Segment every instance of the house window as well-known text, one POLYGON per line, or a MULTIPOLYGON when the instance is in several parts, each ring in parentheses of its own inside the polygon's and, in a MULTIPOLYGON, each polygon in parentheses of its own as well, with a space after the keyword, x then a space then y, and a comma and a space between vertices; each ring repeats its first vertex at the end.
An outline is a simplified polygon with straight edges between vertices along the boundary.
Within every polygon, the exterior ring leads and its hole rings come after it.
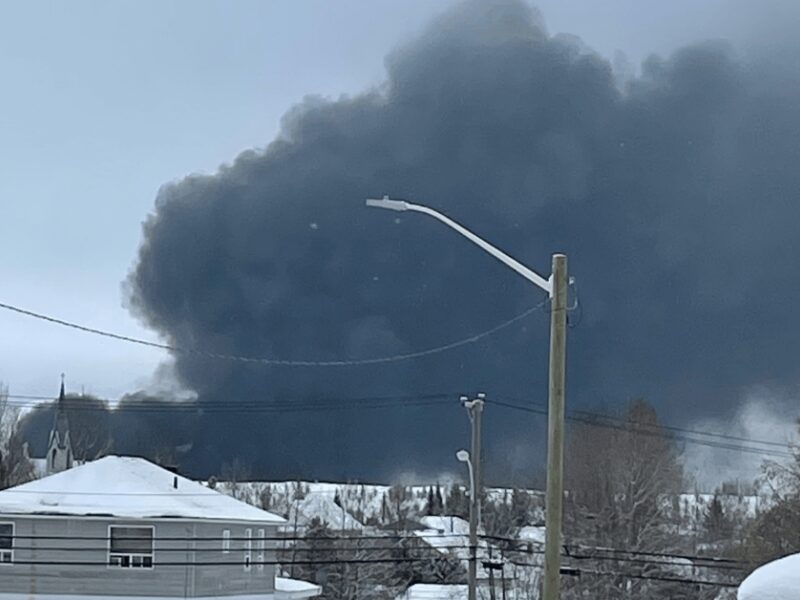
POLYGON ((109 553, 109 565, 114 567, 127 568, 153 568, 153 545, 154 531, 152 527, 122 527, 110 526, 109 531, 110 540, 109 553))
POLYGON ((14 523, 2 523, 0 526, 0 564, 8 564, 13 563, 13 551, 14 529, 14 523))
POLYGON ((222 553, 227 555, 230 551, 230 530, 224 529, 222 536, 222 553))
POLYGON ((245 548, 243 564, 244 564, 244 570, 248 573, 251 569, 252 543, 252 529, 248 528, 245 531, 245 548))
POLYGON ((265 529, 262 528, 258 530, 258 543, 257 548, 258 552, 257 556, 258 568, 259 572, 264 570, 265 553, 264 555, 265 547, 265 529))

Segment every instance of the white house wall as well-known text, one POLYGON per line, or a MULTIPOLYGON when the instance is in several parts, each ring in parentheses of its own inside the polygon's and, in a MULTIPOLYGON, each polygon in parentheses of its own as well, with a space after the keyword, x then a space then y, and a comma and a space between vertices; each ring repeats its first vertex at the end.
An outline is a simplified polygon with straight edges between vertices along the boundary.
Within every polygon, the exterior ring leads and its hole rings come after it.
MULTIPOLYGON (((122 600, 128 598, 226 597, 244 600, 257 597, 262 600, 273 596, 275 585, 275 567, 267 564, 261 568, 254 564, 247 571, 242 564, 247 546, 245 532, 248 527, 253 533, 251 560, 255 563, 259 553, 257 537, 259 529, 265 529, 265 537, 275 537, 276 525, 212 523, 101 519, 17 517, 0 514, 0 522, 14 522, 14 564, 0 564, 0 600, 35 599, 64 600, 83 598, 122 600), (153 569, 111 567, 107 566, 109 525, 134 526, 155 526, 153 569), (221 541, 225 528, 231 531, 230 553, 223 554, 221 541), (55 536, 63 539, 41 539, 42 536, 55 536), (172 566, 164 563, 181 563, 172 566), (199 565, 204 562, 217 564, 199 565)), ((266 541, 265 561, 275 561, 275 542, 266 541)))

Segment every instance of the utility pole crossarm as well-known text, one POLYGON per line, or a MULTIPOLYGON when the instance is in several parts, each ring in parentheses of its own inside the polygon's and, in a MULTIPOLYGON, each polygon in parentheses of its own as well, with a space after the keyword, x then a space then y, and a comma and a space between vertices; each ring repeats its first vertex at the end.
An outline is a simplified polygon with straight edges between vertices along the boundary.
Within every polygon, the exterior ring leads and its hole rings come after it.
POLYGON ((551 296, 553 288, 551 280, 546 279, 499 249, 484 240, 460 224, 441 213, 428 207, 399 200, 393 200, 385 195, 383 199, 367 199, 367 206, 382 208, 398 211, 411 211, 426 214, 438 220, 459 233, 526 279, 536 285, 551 296))

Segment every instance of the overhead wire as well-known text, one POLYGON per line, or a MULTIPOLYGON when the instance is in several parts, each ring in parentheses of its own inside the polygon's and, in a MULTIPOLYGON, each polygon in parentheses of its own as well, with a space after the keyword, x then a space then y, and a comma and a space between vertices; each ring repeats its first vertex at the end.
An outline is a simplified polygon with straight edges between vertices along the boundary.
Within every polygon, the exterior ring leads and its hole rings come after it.
MULTIPOLYGON (((402 547, 368 548, 364 547, 323 549, 314 547, 300 549, 310 555, 323 552, 334 551, 344 554, 368 551, 381 551, 402 552, 403 556, 371 558, 344 558, 340 557, 329 559, 319 557, 285 560, 277 558, 268 560, 226 560, 222 561, 202 560, 159 560, 153 565, 164 566, 245 566, 268 565, 273 566, 355 564, 397 564, 446 560, 448 556, 442 554, 441 549, 469 550, 471 546, 465 545, 448 547, 402 547), (413 555, 414 551, 421 555, 427 552, 428 556, 413 555)), ((728 581, 712 581, 684 577, 615 570, 593 571, 582 568, 567 569, 565 575, 584 575, 611 576, 696 585, 713 585, 734 587, 739 584, 728 581)), ((48 566, 109 566, 108 561, 89 560, 21 560, 15 557, 14 564, 48 566)), ((279 551, 279 548, 260 548, 256 546, 247 548, 230 549, 230 552, 240 552, 253 553, 279 551)), ((202 551, 206 549, 187 546, 183 548, 155 548, 153 552, 179 551, 184 553, 202 551)), ((706 565, 682 565, 673 563, 640 561, 644 565, 656 565, 679 567, 702 568, 706 565)), ((520 567, 541 568, 541 564, 521 562, 507 558, 504 563, 520 567)), ((65 548, 56 548, 48 549, 39 547, 34 550, 45 552, 49 550, 63 552, 65 548)), ((80 552, 95 551, 95 549, 74 548, 66 550, 80 552)), ((97 549, 97 551, 108 552, 108 546, 97 549)), ((248 538, 248 542, 258 542, 259 539, 248 538)), ((454 560, 463 561, 463 558, 450 556, 454 560)), ((221 548, 208 549, 220 553, 221 548)))
MULTIPOLYGON (((231 542, 294 542, 339 544, 336 548, 320 548, 316 546, 306 549, 310 551, 320 551, 339 550, 344 551, 373 550, 468 550, 472 547, 467 543, 458 544, 397 546, 380 545, 381 542, 413 542, 417 544, 428 544, 427 539, 465 539, 467 534, 457 534, 433 533, 425 536, 421 530, 417 536, 412 533, 380 535, 369 534, 361 535, 329 535, 323 536, 303 535, 285 535, 257 537, 183 536, 158 536, 153 539, 159 543, 172 542, 212 543, 231 542), (375 546, 362 546, 359 542, 380 543, 375 546)), ((732 558, 661 552, 654 552, 585 545, 563 545, 562 557, 579 560, 590 559, 686 567, 727 569, 747 564, 732 558), (589 552, 599 552, 618 556, 602 556, 585 554, 589 552), (716 562, 721 564, 697 564, 701 562, 716 562), (674 561, 690 561, 691 565, 674 561)), ((60 542, 67 541, 79 544, 73 547, 36 544, 29 546, 14 546, 15 549, 50 551, 77 551, 108 550, 107 542, 113 540, 112 536, 66 536, 37 534, 2 536, 6 539, 60 542), (85 546, 82 542, 104 542, 101 546, 85 546)), ((544 555, 544 549, 528 548, 529 540, 479 534, 479 540, 508 541, 519 546, 510 550, 519 554, 544 555)), ((205 551, 220 551, 220 547, 210 548, 192 548, 205 551)), ((159 550, 178 551, 186 548, 159 548, 159 550)), ((478 551, 485 552, 489 548, 478 545, 478 551)))
MULTIPOLYGON (((456 405, 460 395, 447 393, 433 393, 429 394, 384 396, 341 397, 329 396, 314 398, 281 399, 275 400, 231 400, 222 402, 189 400, 166 403, 162 401, 143 400, 126 400, 112 407, 101 401, 72 396, 68 397, 68 410, 92 412, 97 411, 104 412, 114 410, 122 412, 223 412, 239 413, 252 412, 292 412, 300 410, 334 410, 348 408, 372 408, 399 406, 441 404, 450 403, 456 405)), ((22 402, 16 399, 21 397, 9 393, 9 404, 19 408, 45 408, 49 405, 29 400, 30 396, 23 396, 22 402)))
MULTIPOLYGON (((268 414, 302 412, 335 411, 362 409, 401 409, 413 407, 458 406, 456 400, 463 394, 442 392, 430 394, 398 396, 333 397, 285 399, 275 401, 265 400, 195 401, 155 402, 147 400, 129 400, 112 407, 92 400, 85 400, 71 395, 68 410, 92 412, 117 410, 121 412, 154 414, 163 413, 207 413, 268 414)), ((582 410, 569 410, 565 416, 566 420, 589 426, 614 429, 640 435, 660 438, 718 449, 778 458, 794 458, 794 446, 786 443, 667 425, 653 425, 637 423, 621 417, 582 410)), ((544 416, 548 413, 547 408, 540 404, 522 404, 489 398, 485 402, 499 407, 544 416)), ((32 400, 41 396, 8 394, 9 404, 19 408, 33 409, 47 407, 32 400)))
POLYGON ((299 360, 267 357, 256 357, 216 352, 151 341, 131 336, 124 335, 69 321, 13 305, 0 302, 0 308, 39 320, 107 338, 176 353, 204 358, 246 363, 260 364, 270 366, 297 367, 345 367, 373 365, 405 361, 435 355, 477 342, 509 327, 543 308, 549 300, 546 299, 512 318, 479 333, 442 345, 418 351, 387 356, 362 359, 318 360, 303 359, 299 360))
MULTIPOLYGON (((785 451, 768 448, 761 448, 754 446, 739 445, 694 438, 676 432, 681 428, 670 428, 674 431, 658 431, 665 428, 658 426, 649 427, 628 420, 584 411, 579 414, 570 411, 564 416, 567 421, 575 422, 590 426, 607 428, 624 431, 640 435, 669 439, 699 445, 727 450, 783 458, 794 458, 791 445, 750 438, 740 438, 750 443, 773 445, 777 444, 787 449, 785 451), (601 422, 605 419, 622 421, 618 423, 601 422)), ((487 403, 511 409, 543 416, 548 414, 547 409, 534 406, 522 405, 494 399, 486 399, 487 403)), ((717 434, 705 431, 704 436, 726 438, 725 434, 717 434)))
MULTIPOLYGON (((123 341, 175 352, 231 361, 250 362, 281 366, 352 366, 376 364, 414 359, 442 352, 475 342, 506 328, 544 307, 548 303, 546 299, 518 315, 494 327, 472 336, 451 343, 417 352, 365 359, 320 361, 310 360, 293 360, 245 356, 220 353, 154 342, 103 330, 58 318, 10 304, 0 302, 0 308, 37 319, 88 333, 123 341)), ((219 405, 195 402, 177 403, 168 407, 146 403, 136 404, 129 400, 122 403, 125 411, 157 412, 164 410, 178 410, 212 412, 249 412, 253 413, 296 412, 314 410, 345 410, 354 407, 345 403, 331 404, 316 404, 293 401, 283 406, 268 402, 263 403, 239 404, 230 401, 219 405)), ((672 437, 681 441, 729 450, 771 455, 778 457, 792 457, 788 452, 776 452, 743 446, 729 445, 688 438, 685 435, 700 435, 713 438, 790 449, 790 445, 770 440, 760 440, 744 437, 665 425, 656 428, 684 435, 672 437)), ((572 410, 566 419, 591 425, 621 428, 612 424, 589 422, 594 419, 622 422, 626 430, 647 434, 646 426, 630 423, 619 417, 579 410, 572 410)), ((546 414, 546 410, 494 400, 498 406, 540 414, 546 414)), ((25 395, 7 395, 13 400, 51 400, 45 396, 25 395)), ((407 398, 403 406, 425 406, 427 398, 407 398)), ((371 404, 361 404, 360 408, 386 408, 379 399, 373 398, 371 404)), ((82 406, 73 404, 75 410, 104 410, 87 404, 82 406)), ((22 408, 35 408, 34 404, 12 403, 22 408)), ((650 434, 664 437, 660 430, 650 434)), ((576 287, 576 308, 578 303, 576 287)))

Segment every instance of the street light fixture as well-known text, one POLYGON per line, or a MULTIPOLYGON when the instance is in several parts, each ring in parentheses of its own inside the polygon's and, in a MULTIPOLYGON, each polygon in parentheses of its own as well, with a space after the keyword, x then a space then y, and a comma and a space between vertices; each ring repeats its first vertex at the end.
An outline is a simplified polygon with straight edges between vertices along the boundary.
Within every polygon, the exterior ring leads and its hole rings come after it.
POLYGON ((456 457, 458 461, 466 464, 468 468, 470 481, 470 499, 473 493, 475 481, 474 480, 474 473, 473 466, 470 455, 469 451, 463 449, 456 452, 456 457))
POLYGON ((470 553, 468 575, 468 600, 476 600, 477 596, 476 592, 477 574, 477 522, 479 518, 477 508, 477 494, 475 484, 475 478, 474 465, 469 451, 462 449, 457 452, 456 456, 459 461, 466 464, 468 468, 470 482, 469 495, 470 499, 469 524, 469 545, 470 553))
POLYGON ((560 591, 560 561, 563 500, 564 399, 565 395, 566 324, 568 279, 567 270, 567 256, 555 253, 552 257, 552 272, 549 278, 544 278, 453 220, 437 211, 426 206, 384 197, 380 199, 367 199, 367 206, 403 212, 410 211, 425 214, 434 218, 456 231, 548 294, 551 300, 551 321, 548 420, 548 455, 547 474, 545 562, 542 600, 558 600, 560 591))

